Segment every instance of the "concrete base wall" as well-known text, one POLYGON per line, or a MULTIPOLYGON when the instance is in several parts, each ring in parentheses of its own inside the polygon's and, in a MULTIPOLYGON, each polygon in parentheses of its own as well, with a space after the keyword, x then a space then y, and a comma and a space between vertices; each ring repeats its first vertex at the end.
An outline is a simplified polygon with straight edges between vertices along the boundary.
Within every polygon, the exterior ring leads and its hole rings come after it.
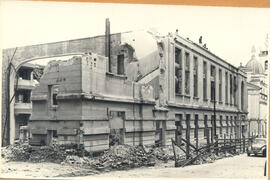
MULTIPOLYGON (((29 124, 32 141, 37 144, 45 139, 47 144, 52 141, 47 139, 52 137, 51 131, 57 131, 57 136, 56 138, 59 144, 65 144, 72 143, 84 145, 85 150, 94 152, 95 151, 102 151, 108 149, 110 145, 110 135, 116 128, 122 132, 120 144, 135 145, 153 145, 158 142, 162 145, 171 145, 171 139, 175 139, 176 129, 176 121, 179 121, 186 126, 181 129, 181 135, 185 140, 188 135, 190 143, 194 145, 196 144, 196 132, 198 139, 198 144, 202 145, 207 143, 207 138, 205 134, 205 129, 209 129, 209 141, 211 142, 212 129, 211 126, 211 112, 202 110, 190 110, 171 107, 169 110, 155 110, 152 104, 136 104, 120 102, 82 100, 82 114, 81 119, 67 120, 36 120, 32 119, 29 124), (198 115, 198 128, 195 124, 195 114, 198 115), (183 116, 182 120, 176 118, 177 114, 182 114, 183 116), (204 125, 204 115, 208 115, 207 123, 204 125), (190 113, 190 121, 186 122, 186 115, 190 113), (110 123, 118 123, 117 126, 110 123)), ((224 138, 224 134, 226 134, 226 138, 235 138, 235 127, 228 126, 229 133, 226 133, 227 126, 217 127, 216 131, 218 136, 224 138), (220 136, 220 128, 222 131, 222 136, 220 136)), ((232 113, 232 117, 237 115, 232 113)))

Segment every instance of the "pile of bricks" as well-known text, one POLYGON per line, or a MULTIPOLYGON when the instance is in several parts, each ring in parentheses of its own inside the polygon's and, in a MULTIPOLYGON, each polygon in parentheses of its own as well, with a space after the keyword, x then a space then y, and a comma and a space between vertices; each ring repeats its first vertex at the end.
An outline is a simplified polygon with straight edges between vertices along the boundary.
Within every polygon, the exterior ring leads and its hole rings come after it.
POLYGON ((4 146, 1 150, 1 157, 5 159, 7 161, 28 161, 30 157, 32 149, 31 148, 27 143, 24 143, 22 144, 18 142, 13 143, 15 144, 5 147, 4 146))
POLYGON ((60 163, 64 161, 68 155, 78 155, 79 151, 77 150, 77 146, 66 146, 62 145, 46 146, 32 146, 27 143, 29 142, 17 142, 12 145, 5 147, 2 148, 1 155, 6 161, 22 161, 27 162, 25 161, 34 162, 51 162, 60 163))
POLYGON ((87 157, 69 156, 66 158, 65 163, 77 165, 94 169, 101 171, 116 169, 120 170, 133 168, 135 167, 150 166, 154 166, 155 164, 155 158, 153 154, 145 152, 145 150, 140 146, 139 146, 117 145, 119 146, 114 146, 107 150, 101 155, 93 158, 94 157, 87 157))
POLYGON ((116 146, 112 146, 109 150, 104 151, 101 155, 94 157, 89 156, 89 157, 68 156, 63 163, 74 165, 82 167, 96 170, 101 171, 108 171, 116 169, 121 170, 133 168, 138 167, 155 166, 159 162, 167 162, 174 159, 172 150, 168 147, 151 147, 139 146, 119 145, 116 146))

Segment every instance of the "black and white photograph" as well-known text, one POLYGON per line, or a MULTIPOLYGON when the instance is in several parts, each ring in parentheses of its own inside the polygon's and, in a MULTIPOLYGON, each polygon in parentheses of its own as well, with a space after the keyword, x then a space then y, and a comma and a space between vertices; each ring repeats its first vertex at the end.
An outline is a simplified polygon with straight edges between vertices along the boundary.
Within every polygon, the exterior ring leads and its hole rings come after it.
POLYGON ((2 86, 1 87, 1 178, 37 178, 62 179, 105 178, 182 178, 267 179, 268 133, 269 58, 270 8, 203 6, 136 4, 75 2, 13 1, 0 1, 0 49, 2 86))

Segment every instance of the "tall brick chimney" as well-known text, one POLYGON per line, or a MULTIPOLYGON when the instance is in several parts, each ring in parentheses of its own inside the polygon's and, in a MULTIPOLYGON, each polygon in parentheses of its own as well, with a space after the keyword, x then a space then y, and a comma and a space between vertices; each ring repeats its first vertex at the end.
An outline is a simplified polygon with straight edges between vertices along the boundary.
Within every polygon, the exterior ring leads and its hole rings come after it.
POLYGON ((111 47, 110 42, 110 23, 109 18, 106 18, 105 29, 105 56, 108 57, 108 71, 111 72, 111 63, 110 50, 111 49, 110 45, 111 47))

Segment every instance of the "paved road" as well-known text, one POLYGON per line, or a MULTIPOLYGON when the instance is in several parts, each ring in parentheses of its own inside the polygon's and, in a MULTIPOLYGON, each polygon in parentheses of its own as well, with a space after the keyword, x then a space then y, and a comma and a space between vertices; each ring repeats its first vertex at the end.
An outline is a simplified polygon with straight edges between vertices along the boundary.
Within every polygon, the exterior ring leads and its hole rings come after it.
MULTIPOLYGON (((153 167, 151 168, 144 168, 134 169, 127 171, 116 171, 89 177, 119 177, 138 178, 136 177, 145 178, 151 177, 156 178, 156 177, 163 178, 196 178, 250 178, 255 179, 264 178, 264 167, 266 158, 262 157, 249 157, 245 154, 223 159, 218 160, 213 163, 198 165, 189 166, 182 168, 171 168, 173 167, 165 168, 164 167, 160 168, 153 167)), ((76 178, 82 178, 81 176, 76 178)))

